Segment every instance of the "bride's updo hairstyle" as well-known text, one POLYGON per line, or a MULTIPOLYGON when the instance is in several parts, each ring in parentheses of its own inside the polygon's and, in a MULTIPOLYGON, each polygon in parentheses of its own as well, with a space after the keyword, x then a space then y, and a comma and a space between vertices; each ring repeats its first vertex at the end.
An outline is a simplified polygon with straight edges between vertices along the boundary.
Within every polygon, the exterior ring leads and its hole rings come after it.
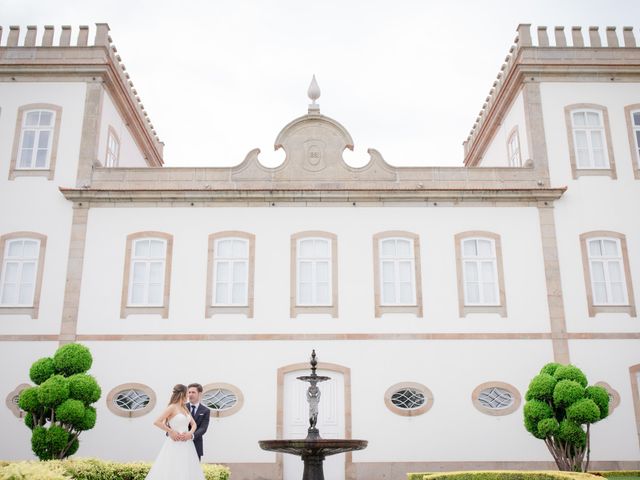
POLYGON ((173 387, 172 394, 170 399, 169 404, 181 403, 181 404, 185 402, 187 393, 187 387, 182 384, 178 384, 173 387))

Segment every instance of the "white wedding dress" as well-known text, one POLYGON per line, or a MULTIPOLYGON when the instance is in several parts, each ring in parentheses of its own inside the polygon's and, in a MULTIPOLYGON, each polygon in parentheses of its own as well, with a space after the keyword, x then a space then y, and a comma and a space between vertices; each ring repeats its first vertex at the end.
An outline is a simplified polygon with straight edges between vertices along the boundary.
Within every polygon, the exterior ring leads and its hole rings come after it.
MULTIPOLYGON (((167 437, 155 461, 145 480, 204 480, 205 478, 192 440, 184 441, 175 441, 167 437)), ((189 424, 189 417, 179 412, 168 422, 173 430, 182 433, 187 432, 189 424)))

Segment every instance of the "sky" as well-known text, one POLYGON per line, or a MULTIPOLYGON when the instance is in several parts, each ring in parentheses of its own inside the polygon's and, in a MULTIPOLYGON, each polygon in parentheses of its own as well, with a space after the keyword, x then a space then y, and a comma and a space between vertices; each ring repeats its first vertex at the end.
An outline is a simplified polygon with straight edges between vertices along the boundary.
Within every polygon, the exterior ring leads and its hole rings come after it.
POLYGON ((367 148, 376 148, 392 166, 462 166, 464 142, 514 39, 518 23, 548 26, 581 26, 616 26, 620 38, 623 26, 632 25, 640 42, 640 0, 460 0, 456 1, 406 0, 184 0, 180 1, 150 0, 0 0, 0 23, 7 33, 9 25, 72 25, 75 37, 78 25, 90 25, 92 39, 95 23, 108 22, 112 39, 164 146, 165 166, 231 166, 240 163, 252 148, 261 148, 260 161, 271 168, 284 161, 284 151, 272 148, 278 133, 290 121, 308 112, 307 89, 314 73, 321 89, 320 112, 342 124, 351 134, 356 148, 343 154, 346 162, 355 167, 368 163, 367 148))

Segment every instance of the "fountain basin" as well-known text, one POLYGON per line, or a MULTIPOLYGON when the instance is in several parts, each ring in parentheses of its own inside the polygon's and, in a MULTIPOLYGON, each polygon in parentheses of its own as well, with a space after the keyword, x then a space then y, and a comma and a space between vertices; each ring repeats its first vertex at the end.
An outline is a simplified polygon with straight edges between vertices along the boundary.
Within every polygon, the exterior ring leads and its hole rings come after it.
POLYGON ((264 450, 291 454, 303 457, 315 456, 324 457, 336 454, 365 449, 369 441, 364 440, 350 439, 319 439, 295 439, 267 440, 259 441, 260 447, 264 450))

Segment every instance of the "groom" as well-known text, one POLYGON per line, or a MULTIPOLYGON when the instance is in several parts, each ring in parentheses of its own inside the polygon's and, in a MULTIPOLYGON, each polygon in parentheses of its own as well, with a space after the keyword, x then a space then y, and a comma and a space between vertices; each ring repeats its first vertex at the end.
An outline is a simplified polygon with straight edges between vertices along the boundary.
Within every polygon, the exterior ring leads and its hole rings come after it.
POLYGON ((210 412, 208 408, 200 403, 203 391, 203 387, 198 383, 192 383, 188 385, 187 395, 189 402, 184 406, 188 409, 196 424, 196 430, 192 432, 189 426, 190 431, 184 434, 184 440, 193 440, 197 454, 200 461, 203 455, 203 436, 206 432, 209 424, 210 412))

